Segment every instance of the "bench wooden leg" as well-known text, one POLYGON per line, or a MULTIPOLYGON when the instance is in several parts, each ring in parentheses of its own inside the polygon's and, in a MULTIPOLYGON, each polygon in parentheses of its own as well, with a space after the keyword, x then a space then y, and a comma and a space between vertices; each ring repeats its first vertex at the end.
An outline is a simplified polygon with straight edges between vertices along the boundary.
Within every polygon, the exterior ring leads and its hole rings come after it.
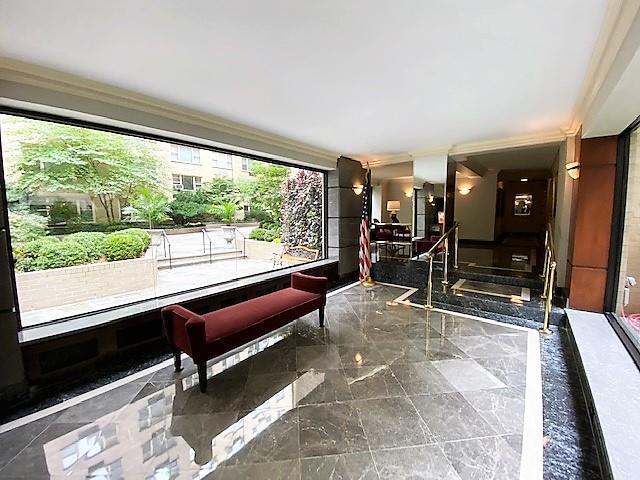
POLYGON ((207 379, 206 362, 201 363, 197 364, 198 376, 200 391, 205 394, 207 387, 207 379))
POLYGON ((320 308, 319 307, 318 313, 319 311, 319 325, 322 329, 324 326, 324 306, 320 308))
POLYGON ((181 352, 178 350, 173 350, 174 364, 175 368, 175 372, 179 372, 182 370, 181 361, 181 352))

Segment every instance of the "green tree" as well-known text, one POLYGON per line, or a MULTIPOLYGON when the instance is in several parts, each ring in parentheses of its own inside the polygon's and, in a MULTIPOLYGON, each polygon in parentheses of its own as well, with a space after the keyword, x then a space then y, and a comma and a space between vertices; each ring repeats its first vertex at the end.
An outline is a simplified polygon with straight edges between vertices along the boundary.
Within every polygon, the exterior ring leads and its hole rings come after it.
POLYGON ((144 140, 107 132, 48 122, 30 120, 25 122, 16 130, 21 146, 16 168, 20 176, 19 187, 30 193, 41 191, 71 191, 85 193, 98 200, 104 209, 109 223, 116 221, 115 200, 119 198, 128 202, 139 188, 144 187, 149 188, 159 184, 159 162, 154 153, 152 144, 144 140))
POLYGON ((170 206, 170 215, 174 222, 179 225, 184 225, 187 223, 203 221, 209 212, 212 203, 209 195, 201 189, 195 192, 187 191, 176 192, 170 206))
POLYGON ((132 201, 132 205, 124 208, 122 212, 131 215, 132 220, 149 222, 149 229, 160 223, 169 219, 169 202, 167 198, 164 194, 153 191, 147 188, 140 188, 137 196, 132 201))
POLYGON ((255 180, 238 183, 242 196, 249 200, 251 208, 263 211, 270 217, 271 223, 280 224, 280 215, 283 200, 281 191, 283 183, 291 173, 291 168, 289 167, 271 164, 256 161, 252 162, 251 173, 255 180))

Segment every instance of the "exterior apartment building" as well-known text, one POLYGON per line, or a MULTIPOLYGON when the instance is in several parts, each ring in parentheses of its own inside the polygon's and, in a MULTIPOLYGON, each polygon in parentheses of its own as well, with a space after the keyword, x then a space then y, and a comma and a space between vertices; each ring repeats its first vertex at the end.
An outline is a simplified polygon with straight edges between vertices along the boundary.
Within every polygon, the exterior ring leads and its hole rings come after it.
POLYGON ((162 144, 163 158, 169 166, 172 184, 174 191, 195 191, 203 185, 217 177, 233 179, 250 178, 251 159, 241 156, 195 148, 187 146, 171 144, 162 144))

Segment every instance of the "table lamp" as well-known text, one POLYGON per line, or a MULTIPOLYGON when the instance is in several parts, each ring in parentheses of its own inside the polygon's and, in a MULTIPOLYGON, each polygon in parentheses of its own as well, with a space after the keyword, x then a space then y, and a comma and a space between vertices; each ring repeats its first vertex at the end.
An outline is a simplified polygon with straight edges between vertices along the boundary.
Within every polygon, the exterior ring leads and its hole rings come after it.
POLYGON ((390 218, 392 223, 399 223, 399 221, 397 217, 397 213, 400 209, 400 201, 387 201, 387 211, 391 212, 390 218))

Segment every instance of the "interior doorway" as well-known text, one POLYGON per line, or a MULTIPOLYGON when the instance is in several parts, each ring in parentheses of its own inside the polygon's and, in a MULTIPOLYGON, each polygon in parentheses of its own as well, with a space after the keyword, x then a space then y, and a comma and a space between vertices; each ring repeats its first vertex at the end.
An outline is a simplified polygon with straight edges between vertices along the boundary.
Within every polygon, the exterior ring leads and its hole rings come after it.
POLYGON ((535 278, 540 273, 544 260, 543 256, 545 236, 548 225, 553 225, 557 172, 560 150, 560 143, 492 152, 451 158, 455 166, 455 201, 451 202, 455 221, 460 223, 460 243, 459 256, 461 268, 474 271, 504 275, 535 278))

